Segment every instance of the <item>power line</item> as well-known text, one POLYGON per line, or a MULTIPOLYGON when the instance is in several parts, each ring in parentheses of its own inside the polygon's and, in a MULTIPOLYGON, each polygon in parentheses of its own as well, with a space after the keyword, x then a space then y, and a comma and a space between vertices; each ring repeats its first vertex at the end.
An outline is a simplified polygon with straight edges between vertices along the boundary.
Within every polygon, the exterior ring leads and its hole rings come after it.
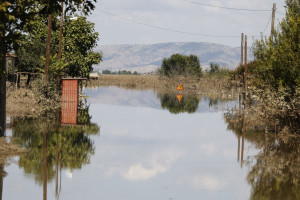
POLYGON ((284 13, 279 11, 274 11, 277 13, 281 14, 282 15, 286 15, 284 13))
POLYGON ((271 20, 272 16, 273 15, 271 15, 265 28, 263 32, 263 34, 264 34, 271 20))
MULTIPOLYGON (((107 15, 113 16, 121 19, 135 23, 141 25, 157 29, 173 32, 184 34, 200 36, 210 37, 223 38, 240 38, 240 36, 228 35, 217 35, 209 34, 199 33, 195 33, 184 31, 183 31, 172 29, 156 26, 148 24, 134 20, 120 16, 113 13, 108 12, 101 9, 97 9, 96 7, 96 10, 101 12, 107 15)), ((256 37, 258 36, 254 36, 252 37, 256 37)))
MULTIPOLYGON (((218 8, 231 10, 242 11, 258 12, 270 12, 273 10, 261 9, 255 9, 239 8, 227 7, 214 5, 208 4, 197 2, 192 1, 188 0, 182 0, 182 1, 194 4, 196 4, 204 6, 218 8)), ((285 15, 283 12, 277 11, 276 11, 278 14, 285 15)))
POLYGON ((200 5, 210 7, 225 9, 233 10, 242 11, 246 11, 261 12, 268 12, 273 10, 269 10, 255 9, 239 8, 228 7, 213 5, 203 3, 187 0, 181 0, 185 2, 186 2, 200 5))

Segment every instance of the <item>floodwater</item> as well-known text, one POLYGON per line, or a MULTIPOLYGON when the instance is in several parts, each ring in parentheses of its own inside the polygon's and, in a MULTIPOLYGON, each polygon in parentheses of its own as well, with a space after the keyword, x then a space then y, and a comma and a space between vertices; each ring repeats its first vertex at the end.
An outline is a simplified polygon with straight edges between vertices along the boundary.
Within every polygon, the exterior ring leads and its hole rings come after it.
MULTIPOLYGON (((6 135, 20 137, 20 143, 29 150, 28 154, 12 158, 7 166, 0 166, 7 174, 2 179, 1 197, 6 200, 28 199, 33 200, 37 199, 88 200, 100 199, 109 200, 174 200, 223 199, 233 200, 254 199, 300 199, 299 164, 294 158, 299 155, 289 147, 279 144, 278 140, 266 134, 247 128, 242 119, 234 120, 229 110, 233 108, 238 108, 238 101, 223 101, 189 95, 185 95, 179 104, 175 93, 161 93, 150 90, 131 90, 114 87, 85 88, 83 93, 89 97, 80 101, 74 118, 71 110, 55 114, 50 119, 26 120, 11 119, 6 135)), ((298 148, 299 140, 293 140, 298 148)))

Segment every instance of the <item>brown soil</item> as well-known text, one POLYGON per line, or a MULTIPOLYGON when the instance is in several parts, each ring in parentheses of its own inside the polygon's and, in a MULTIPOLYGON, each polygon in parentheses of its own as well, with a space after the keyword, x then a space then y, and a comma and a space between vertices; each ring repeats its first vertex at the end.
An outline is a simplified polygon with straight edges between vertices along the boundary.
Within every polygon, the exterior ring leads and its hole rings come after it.
POLYGON ((16 117, 21 118, 35 118, 39 117, 44 114, 48 111, 56 110, 59 106, 60 105, 56 103, 56 101, 51 99, 47 99, 40 97, 36 94, 35 93, 33 89, 25 88, 20 88, 16 89, 16 88, 12 86, 8 86, 7 89, 6 115, 11 117, 14 118, 16 117))
POLYGON ((7 93, 7 105, 6 110, 7 116, 15 117, 34 117, 38 116, 41 112, 42 110, 39 105, 37 100, 36 99, 35 95, 32 90, 23 88, 19 89, 16 89, 8 88, 7 93))

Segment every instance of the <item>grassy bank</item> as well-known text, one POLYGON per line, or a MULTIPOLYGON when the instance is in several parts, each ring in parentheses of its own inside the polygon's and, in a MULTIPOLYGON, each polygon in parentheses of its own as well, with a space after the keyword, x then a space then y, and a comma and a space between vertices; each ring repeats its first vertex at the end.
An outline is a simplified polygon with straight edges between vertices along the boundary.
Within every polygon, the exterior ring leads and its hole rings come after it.
POLYGON ((233 81, 228 77, 206 77, 200 78, 192 77, 178 76, 170 78, 156 75, 141 75, 137 76, 127 75, 101 75, 98 80, 92 80, 88 82, 87 86, 89 87, 110 86, 114 86, 127 88, 132 89, 151 89, 161 91, 171 91, 176 92, 176 89, 179 83, 183 85, 184 92, 189 93, 193 93, 199 95, 204 95, 211 98, 229 99, 238 98, 238 88, 241 82, 237 81, 233 81))

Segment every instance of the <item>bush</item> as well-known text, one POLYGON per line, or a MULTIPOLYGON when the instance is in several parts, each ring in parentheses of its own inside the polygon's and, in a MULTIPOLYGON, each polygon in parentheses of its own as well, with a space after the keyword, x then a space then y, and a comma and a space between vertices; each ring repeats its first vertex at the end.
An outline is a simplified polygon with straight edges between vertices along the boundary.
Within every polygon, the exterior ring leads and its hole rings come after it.
POLYGON ((274 37, 273 41, 270 39, 262 37, 260 40, 257 40, 254 46, 254 55, 257 62, 257 77, 265 83, 269 84, 276 92, 283 89, 289 92, 289 94, 294 95, 296 90, 300 85, 300 53, 299 49, 300 43, 300 34, 299 30, 300 24, 300 1, 290 0, 286 0, 286 8, 287 12, 285 18, 281 22, 277 31, 274 32, 274 37))

